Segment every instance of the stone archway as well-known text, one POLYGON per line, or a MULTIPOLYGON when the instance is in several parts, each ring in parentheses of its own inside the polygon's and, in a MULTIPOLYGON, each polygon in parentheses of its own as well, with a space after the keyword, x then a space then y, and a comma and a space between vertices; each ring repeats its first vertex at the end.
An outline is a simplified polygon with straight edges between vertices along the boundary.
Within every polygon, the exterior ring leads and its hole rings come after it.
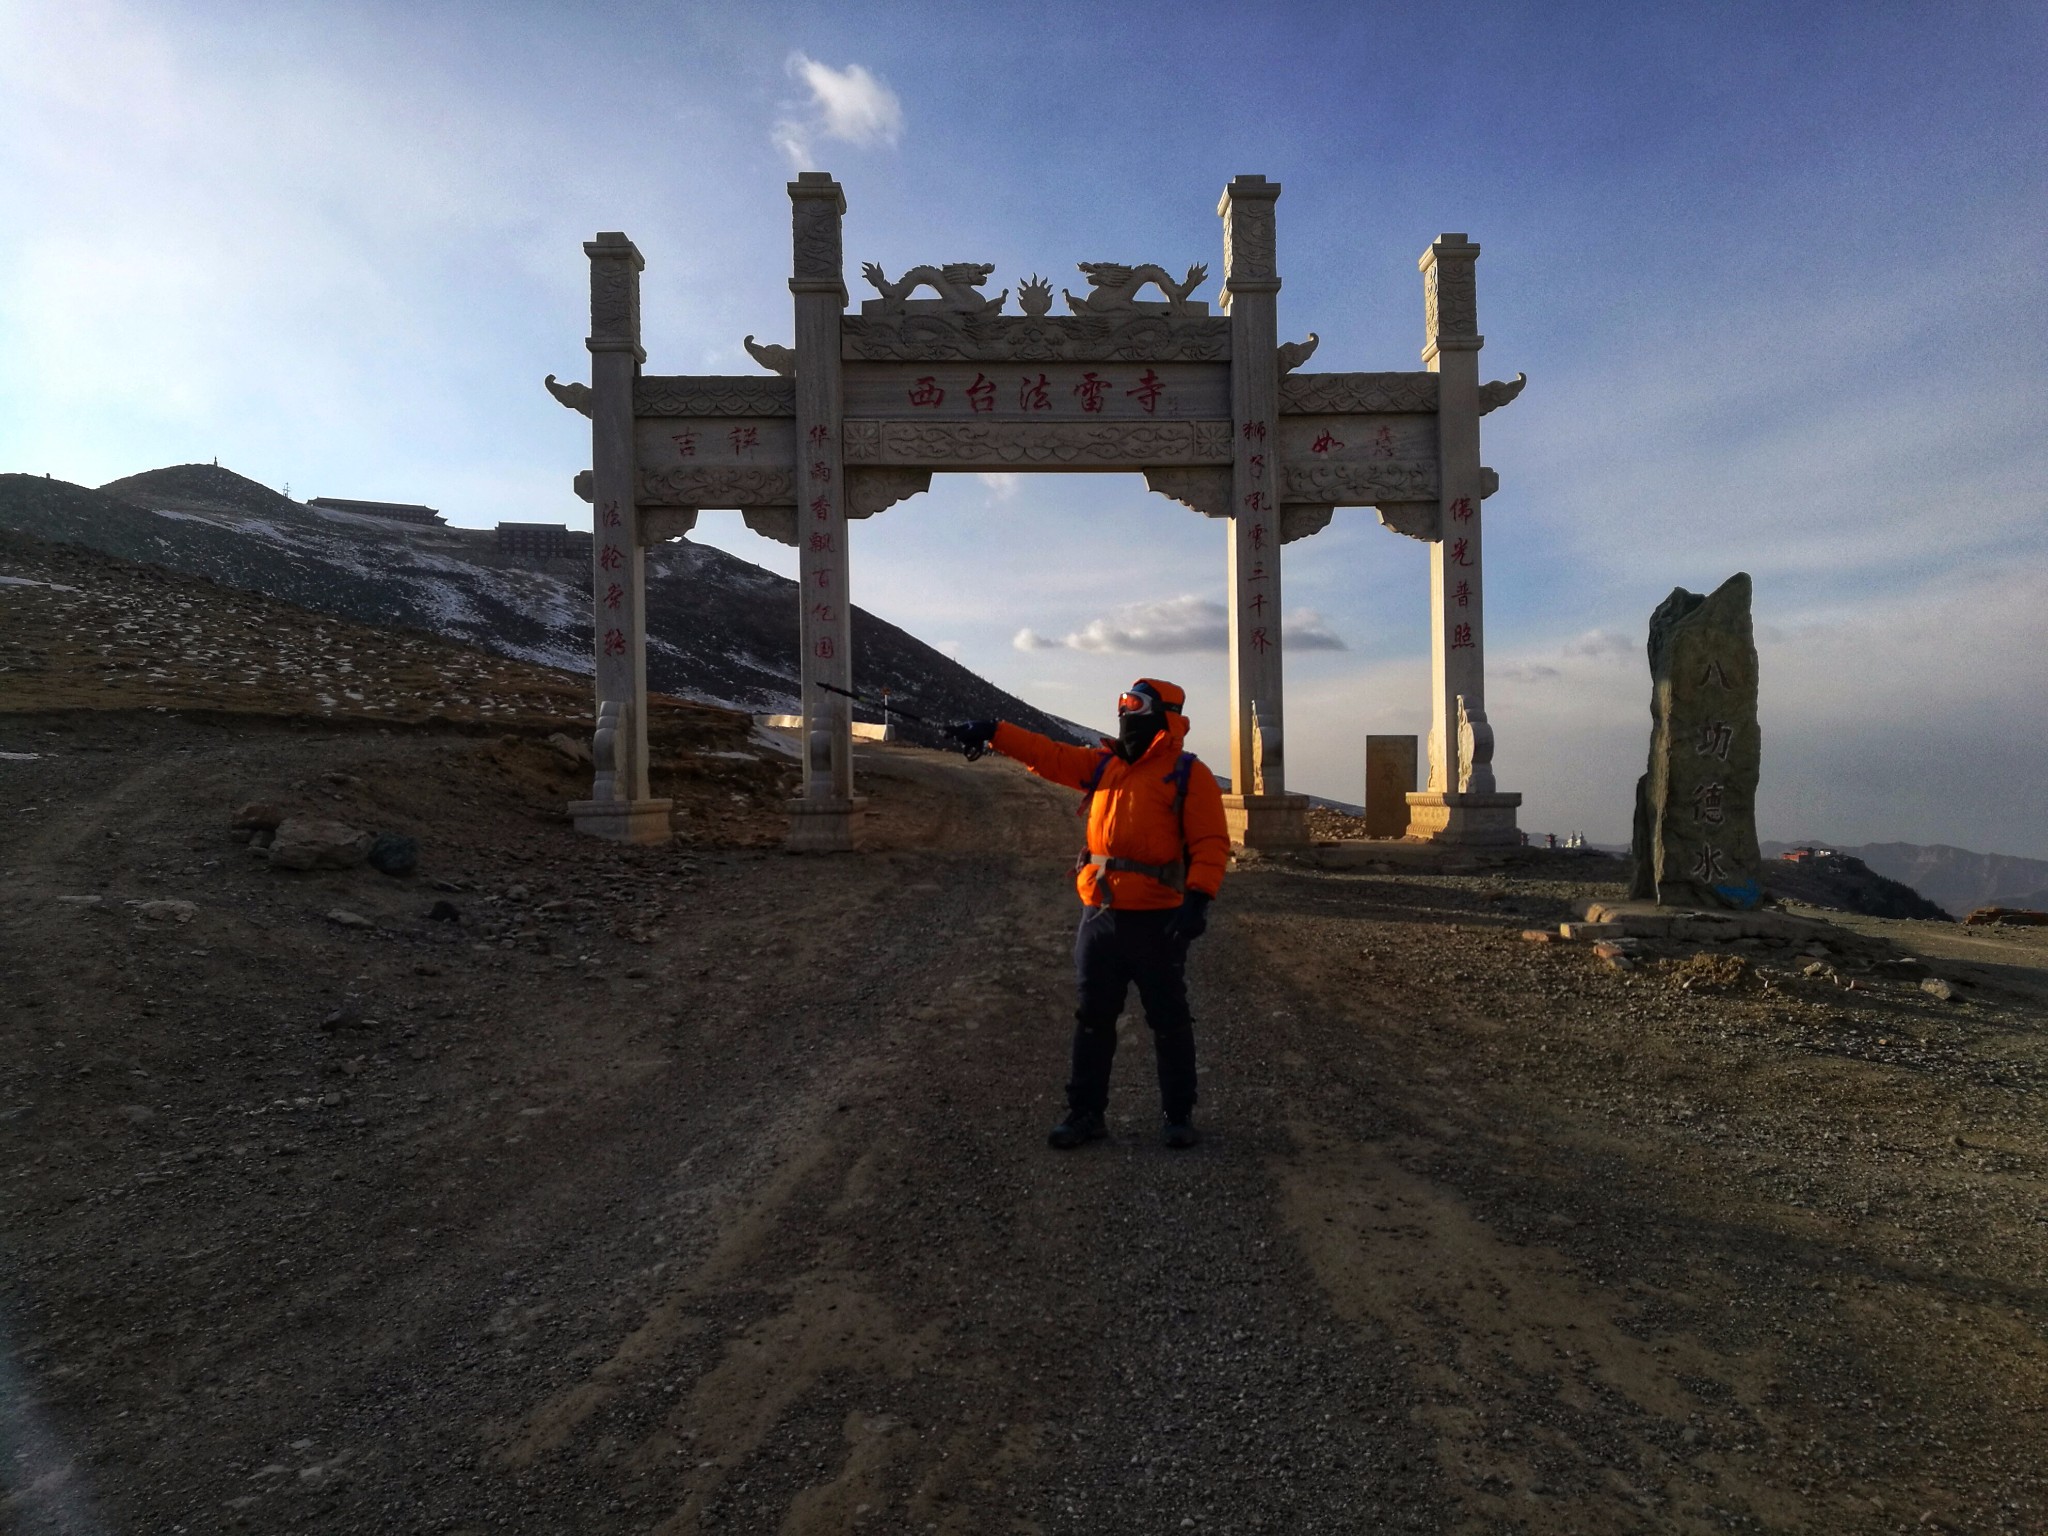
POLYGON ((627 841, 666 839, 669 806, 648 796, 645 705, 643 549, 692 528, 702 508, 738 508, 753 529, 797 547, 800 561, 804 794, 791 805, 793 848, 850 849, 862 808, 853 792, 851 718, 852 669, 848 526, 927 488, 934 471, 1139 471, 1153 489, 1230 525, 1230 827, 1237 843, 1274 851, 1306 843, 1305 798, 1286 791, 1280 549, 1327 526, 1338 507, 1373 506, 1386 527, 1431 544, 1432 670, 1428 788, 1410 797, 1414 833, 1460 844, 1514 842, 1517 795, 1497 791, 1485 705, 1481 508, 1499 481, 1479 460, 1479 416, 1515 398, 1525 381, 1479 383, 1475 274, 1478 245, 1444 234, 1424 252, 1424 372, 1299 373, 1318 341, 1278 342, 1275 182, 1239 176, 1224 189, 1220 315, 1194 297, 1208 272, 1082 262, 1086 294, 1063 293, 1068 314, 1052 316, 1053 285, 1033 276, 1017 286, 1018 313, 1004 313, 1010 290, 986 297, 991 265, 918 266, 896 279, 865 265, 875 295, 850 314, 842 256, 843 191, 828 174, 804 172, 792 184, 794 346, 745 343, 768 376, 659 376, 641 372, 638 249, 620 232, 590 241, 592 384, 547 386, 592 421, 593 465, 577 488, 593 505, 597 724, 592 798, 570 807, 580 830, 627 841))

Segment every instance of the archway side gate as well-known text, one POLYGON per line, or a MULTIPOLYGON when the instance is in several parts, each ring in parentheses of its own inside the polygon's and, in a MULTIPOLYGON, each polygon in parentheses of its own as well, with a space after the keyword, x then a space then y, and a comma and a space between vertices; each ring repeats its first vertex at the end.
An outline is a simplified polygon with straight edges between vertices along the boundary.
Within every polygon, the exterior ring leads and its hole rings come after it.
POLYGON ((592 798, 570 806, 578 829, 626 842, 667 840, 670 804, 649 797, 645 674, 644 549, 692 529, 701 508, 738 508, 751 528, 799 549, 804 792, 792 805, 791 846, 815 851, 852 848, 862 803, 854 794, 850 700, 828 688, 853 688, 848 525, 928 488, 933 471, 1139 471, 1150 487, 1228 525, 1231 830, 1236 843, 1270 851, 1306 843, 1305 798, 1285 791, 1280 547, 1325 528, 1337 506, 1374 506, 1386 527, 1431 544, 1432 674, 1428 788, 1410 796, 1412 834, 1460 844, 1514 843, 1517 796, 1496 790, 1485 710, 1481 506, 1499 479, 1479 462, 1479 416, 1517 396, 1524 382, 1479 383, 1474 243, 1444 234, 1423 253, 1426 372, 1297 373, 1317 342, 1278 343, 1274 181, 1241 175, 1224 189, 1221 316, 1190 296, 1208 275, 1198 266, 1177 281, 1160 267, 1081 263, 1090 288, 1054 317, 1052 285, 1034 277, 1018 287, 1019 315, 980 293, 994 268, 977 263, 915 268, 894 282, 872 264, 862 270, 879 295, 849 314, 842 259, 843 190, 827 173, 805 172, 787 187, 793 204, 794 347, 746 344, 771 376, 660 376, 641 373, 638 249, 620 232, 585 243, 591 271, 591 386, 547 386, 592 421, 593 463, 576 488, 592 505, 597 721, 592 798))

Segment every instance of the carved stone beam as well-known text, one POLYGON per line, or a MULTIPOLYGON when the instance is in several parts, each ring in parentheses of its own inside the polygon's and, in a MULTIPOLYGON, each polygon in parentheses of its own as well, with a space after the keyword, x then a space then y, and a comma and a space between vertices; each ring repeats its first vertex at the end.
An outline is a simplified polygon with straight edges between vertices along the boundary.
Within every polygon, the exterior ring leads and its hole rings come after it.
POLYGON ((748 507, 741 509, 744 522, 752 531, 794 548, 798 543, 797 509, 792 506, 748 507))
POLYGON ((1527 380, 1526 373, 1518 373, 1513 381, 1493 381, 1481 385, 1478 393, 1479 403, 1479 414, 1484 415, 1515 400, 1525 387, 1527 380))
POLYGON ((846 516, 851 519, 867 518, 909 497, 930 490, 931 472, 890 468, 848 468, 846 472, 846 516))
POLYGON ((544 380, 544 385, 550 393, 560 404, 581 414, 587 418, 592 417, 591 392, 588 386, 580 383, 558 383, 554 375, 548 374, 544 380))
POLYGON ((1441 538, 1441 510, 1438 501, 1376 502, 1375 510, 1382 525, 1395 532, 1432 545, 1441 538))
POLYGON ((1230 514, 1232 472, 1228 467, 1149 468, 1143 472, 1149 490, 1168 497, 1211 518, 1227 518, 1230 514))
POLYGON ((643 547, 652 547, 686 535, 695 528, 699 514, 695 508, 649 507, 640 512, 639 541, 643 547))
POLYGON ((1282 545, 1315 535, 1329 525, 1336 509, 1333 505, 1283 504, 1280 509, 1279 532, 1282 545))

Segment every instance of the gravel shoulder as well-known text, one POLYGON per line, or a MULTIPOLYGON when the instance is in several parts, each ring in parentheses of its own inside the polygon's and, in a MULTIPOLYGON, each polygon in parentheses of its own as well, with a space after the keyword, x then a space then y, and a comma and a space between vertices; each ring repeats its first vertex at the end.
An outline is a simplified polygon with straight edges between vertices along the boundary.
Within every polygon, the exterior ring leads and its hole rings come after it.
POLYGON ((783 770, 762 751, 706 737, 663 758, 691 813, 673 847, 623 850, 574 836, 559 813, 575 775, 512 700, 486 734, 431 720, 403 730, 98 709, 1 716, 0 780, 0 1360, 7 1529, 320 1532, 2033 1531, 2048 1523, 2043 946, 1912 922, 1863 933, 1959 973, 1952 1002, 1872 970, 1857 943, 1832 956, 1652 954, 1618 972, 1578 945, 1523 942, 1582 896, 1615 894, 1595 864, 1428 878, 1254 865, 1234 872, 1192 963, 1208 1141, 1189 1155, 1157 1145, 1149 1039, 1129 1018, 1108 1142, 1064 1156, 1044 1147, 1066 1067, 1073 799, 1006 765, 874 747, 858 763, 875 812, 863 855, 796 859, 772 847, 783 770), (272 871, 233 839, 228 813, 265 795, 420 838, 419 874, 272 871), (140 901, 190 901, 191 918, 146 915, 140 901))

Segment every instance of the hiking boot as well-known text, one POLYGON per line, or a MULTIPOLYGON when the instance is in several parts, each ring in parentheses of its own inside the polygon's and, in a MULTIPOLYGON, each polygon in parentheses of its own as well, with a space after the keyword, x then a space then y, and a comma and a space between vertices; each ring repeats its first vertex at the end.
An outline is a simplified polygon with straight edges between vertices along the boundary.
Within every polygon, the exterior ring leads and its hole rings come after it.
POLYGON ((1194 1147, 1200 1143, 1200 1134, 1188 1119, 1174 1120, 1169 1119, 1163 1124, 1162 1135, 1163 1144, 1170 1149, 1182 1150, 1194 1147))
POLYGON ((1087 1142, 1104 1138, 1107 1133, 1103 1115, 1099 1111, 1080 1109, 1069 1110, 1065 1119, 1051 1130, 1047 1139, 1050 1146, 1063 1150, 1075 1148, 1087 1142))

